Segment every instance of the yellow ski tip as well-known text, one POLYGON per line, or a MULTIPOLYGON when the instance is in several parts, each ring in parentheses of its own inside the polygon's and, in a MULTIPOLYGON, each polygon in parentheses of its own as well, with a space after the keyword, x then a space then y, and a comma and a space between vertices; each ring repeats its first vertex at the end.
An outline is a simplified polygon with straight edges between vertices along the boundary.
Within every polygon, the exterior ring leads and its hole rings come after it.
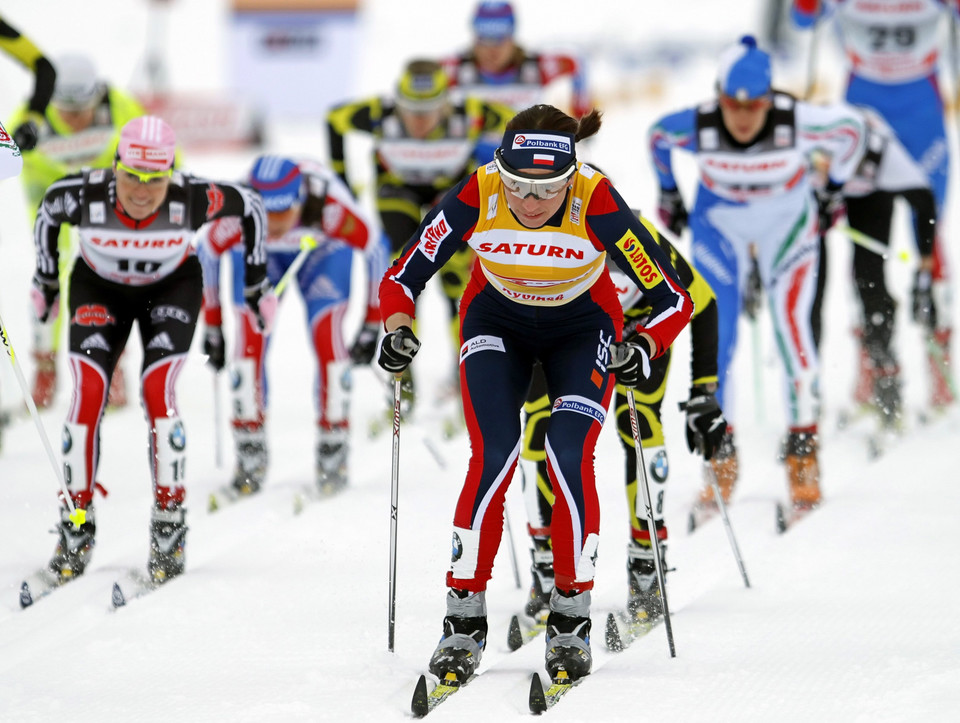
POLYGON ((76 508, 70 513, 69 518, 74 525, 77 530, 86 522, 86 509, 76 508))
POLYGON ((317 240, 311 235, 305 235, 301 238, 300 245, 301 250, 304 250, 316 248, 318 244, 317 240))

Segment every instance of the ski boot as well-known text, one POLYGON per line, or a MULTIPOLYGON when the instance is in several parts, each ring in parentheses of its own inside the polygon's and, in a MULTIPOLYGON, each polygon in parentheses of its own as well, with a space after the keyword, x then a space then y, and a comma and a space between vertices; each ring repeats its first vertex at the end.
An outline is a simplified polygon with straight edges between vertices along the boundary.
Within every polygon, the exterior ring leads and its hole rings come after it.
POLYGON ((268 462, 265 427, 261 425, 253 426, 235 426, 233 431, 236 448, 237 462, 232 485, 240 496, 248 496, 259 491, 264 481, 268 462))
POLYGON ((817 506, 821 499, 819 484, 820 473, 817 456, 818 440, 815 426, 802 429, 791 429, 788 436, 786 463, 791 501, 795 509, 809 509, 817 506))
POLYGON ((565 671, 567 678, 571 681, 578 680, 590 673, 592 666, 592 655, 590 647, 590 637, 591 623, 590 616, 591 593, 587 591, 580 593, 564 592, 554 587, 550 602, 550 613, 547 621, 546 640, 545 667, 552 680, 556 680, 561 671, 565 671))
POLYGON ((524 609, 525 615, 538 620, 541 612, 548 609, 552 592, 554 587, 553 553, 549 537, 533 537, 534 547, 531 551, 532 561, 531 569, 533 581, 528 599, 524 609))
POLYGON ((185 524, 185 509, 177 503, 164 509, 155 506, 151 515, 151 535, 148 571, 153 583, 163 583, 183 573, 185 561, 184 552, 187 528, 185 524))
POLYGON ((884 365, 878 368, 875 378, 875 383, 872 401, 880 417, 881 427, 886 430, 897 431, 902 428, 902 408, 900 370, 896 363, 888 365, 884 365))
POLYGON ((738 457, 734 439, 733 427, 728 425, 726 432, 713 456, 705 465, 709 464, 712 469, 712 476, 710 470, 704 469, 705 484, 700 493, 698 503, 702 506, 712 506, 716 505, 712 484, 714 475, 725 503, 729 502, 731 496, 738 477, 738 457))
POLYGON ((69 510, 65 507, 61 509, 61 520, 58 526, 54 531, 58 533, 59 537, 57 546, 53 556, 48 564, 48 568, 57 575, 60 583, 64 583, 82 575, 90 561, 95 541, 95 534, 96 528, 94 507, 91 505, 86 508, 86 521, 77 529, 69 518, 69 510))
POLYGON ((485 592, 475 593, 463 590, 450 589, 447 596, 447 613, 443 622, 443 634, 429 662, 429 671, 441 680, 445 679, 448 673, 454 674, 460 683, 465 682, 475 671, 480 662, 487 635, 487 626, 485 592))
POLYGON ((328 430, 318 429, 318 439, 316 451, 316 480, 320 490, 326 494, 330 494, 343 488, 347 483, 347 465, 349 449, 349 429, 345 427, 341 427, 328 430))
MULTIPOLYGON (((627 610, 635 619, 652 621, 663 615, 662 599, 657 577, 654 553, 651 544, 636 540, 630 540, 627 551, 627 564, 629 588, 627 606, 627 610)), ((665 543, 661 542, 659 546, 665 575, 665 543)))
POLYGON ((55 351, 33 352, 35 363, 35 375, 31 395, 37 409, 45 409, 50 406, 55 395, 57 384, 57 369, 55 351))
POLYGON ((940 411, 954 402, 955 398, 952 386, 952 374, 950 348, 951 329, 946 328, 935 331, 927 340, 927 354, 931 380, 930 408, 936 411, 940 411))

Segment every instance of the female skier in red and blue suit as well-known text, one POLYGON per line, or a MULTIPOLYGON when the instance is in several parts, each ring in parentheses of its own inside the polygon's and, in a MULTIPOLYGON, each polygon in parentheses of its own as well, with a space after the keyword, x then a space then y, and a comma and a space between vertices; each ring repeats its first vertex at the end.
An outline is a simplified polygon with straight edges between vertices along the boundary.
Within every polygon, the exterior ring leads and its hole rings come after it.
POLYGON ((444 635, 431 663, 433 673, 471 674, 479 659, 486 637, 485 591, 502 533, 504 496, 522 448, 520 414, 536 360, 542 363, 553 408, 546 437, 547 470, 556 493, 553 522, 557 599, 552 601, 548 633, 562 634, 554 653, 567 644, 582 658, 589 655, 589 602, 598 543, 599 515, 592 456, 614 387, 610 373, 638 376, 649 372, 649 359, 661 355, 691 318, 692 302, 646 222, 638 219, 604 176, 576 159, 575 143, 599 130, 601 116, 596 110, 577 121, 549 105, 536 105, 512 118, 494 160, 452 189, 429 214, 381 282, 380 301, 387 334, 381 342, 379 364, 389 371, 400 374, 420 347, 410 328, 416 298, 426 283, 464 243, 476 252, 477 260, 461 303, 460 384, 472 452, 454 517, 454 556, 447 578, 448 593, 444 635), (605 265, 607 254, 650 298, 653 310, 637 344, 620 343, 623 313, 605 265))

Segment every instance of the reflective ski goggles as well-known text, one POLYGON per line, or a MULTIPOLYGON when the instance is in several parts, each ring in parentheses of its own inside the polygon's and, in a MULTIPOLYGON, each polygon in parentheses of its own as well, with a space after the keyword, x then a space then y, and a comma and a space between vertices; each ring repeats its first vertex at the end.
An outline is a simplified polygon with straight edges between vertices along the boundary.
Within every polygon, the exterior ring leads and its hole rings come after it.
POLYGON ((751 112, 755 112, 769 107, 771 103, 771 97, 769 94, 750 99, 740 100, 735 97, 721 93, 719 96, 720 105, 734 112, 740 110, 751 112))
POLYGON ((116 159, 116 164, 117 168, 137 178, 139 182, 144 184, 153 182, 163 178, 171 178, 173 173, 173 168, 160 171, 143 171, 130 167, 116 159))
POLYGON ((510 194, 522 200, 532 195, 536 200, 546 200, 554 198, 564 190, 577 168, 575 159, 557 174, 542 176, 521 175, 520 172, 509 168, 502 159, 500 149, 495 152, 494 160, 503 186, 510 194))

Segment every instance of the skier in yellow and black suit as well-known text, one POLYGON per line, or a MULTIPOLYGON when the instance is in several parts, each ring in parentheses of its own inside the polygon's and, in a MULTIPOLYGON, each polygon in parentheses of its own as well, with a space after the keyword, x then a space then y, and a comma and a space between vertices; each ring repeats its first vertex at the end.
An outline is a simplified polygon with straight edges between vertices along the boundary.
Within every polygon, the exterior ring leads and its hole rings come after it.
MULTIPOLYGON (((717 381, 717 308, 714 292, 704 279, 664 237, 642 216, 641 221, 667 255, 695 304, 691 323, 691 389, 687 409, 687 440, 689 448, 709 459, 723 438, 726 423, 713 395, 717 381)), ((529 530, 533 543, 533 583, 525 610, 527 615, 537 618, 547 610, 554 581, 550 526, 554 496, 547 477, 544 446, 545 433, 552 405, 542 373, 535 373, 524 409, 526 420, 520 465, 522 469, 529 530)), ((626 488, 631 527, 631 538, 628 545, 629 611, 639 618, 656 618, 662 611, 647 520, 637 517, 636 455, 625 388, 617 384, 615 404, 618 431, 625 452, 626 488)), ((651 373, 634 391, 640 436, 651 490, 651 500, 662 553, 665 549, 667 530, 663 522, 663 498, 669 470, 661 420, 661 405, 664 398, 672 349, 651 362, 651 373)), ((638 325, 646 325, 651 309, 641 290, 613 269, 609 269, 624 311, 624 340, 631 340, 638 325)))
POLYGON ((28 39, 7 23, 0 14, 0 49, 17 60, 34 73, 35 79, 33 92, 28 101, 25 113, 15 124, 11 123, 12 137, 22 152, 32 150, 37 144, 39 126, 43 121, 43 116, 53 93, 56 77, 56 73, 50 60, 28 39))
MULTIPOLYGON (((374 147, 376 205, 382 226, 389 239, 394 259, 418 228, 424 215, 452 188, 479 166, 490 162, 514 111, 507 106, 470 97, 455 104, 449 97, 447 79, 439 64, 426 60, 413 60, 404 68, 393 97, 375 97, 339 105, 330 110, 327 117, 331 166, 349 186, 344 137, 349 131, 372 135, 374 147)), ((442 269, 440 277, 443 292, 449 302, 452 338, 455 348, 455 361, 459 356, 459 303, 472 268, 474 253, 465 245, 442 269)), ((413 379, 408 368, 404 378, 404 411, 408 413, 413 403, 413 379)), ((460 380, 457 372, 453 377, 454 385, 460 380)))

